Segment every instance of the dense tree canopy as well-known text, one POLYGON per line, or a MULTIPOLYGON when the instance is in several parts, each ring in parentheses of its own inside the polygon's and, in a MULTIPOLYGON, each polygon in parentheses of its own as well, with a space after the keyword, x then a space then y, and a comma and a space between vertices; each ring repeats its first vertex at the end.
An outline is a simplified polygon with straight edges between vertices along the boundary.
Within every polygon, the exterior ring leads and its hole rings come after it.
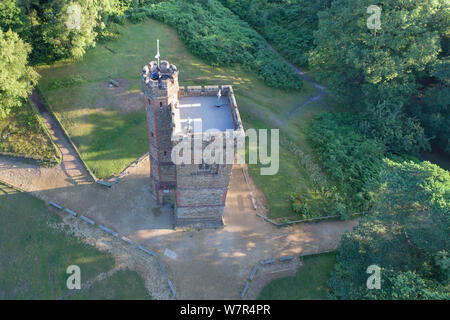
POLYGON ((360 219, 360 223, 355 232, 346 234, 340 245, 337 265, 330 281, 334 298, 347 299, 436 299, 449 298, 449 267, 450 259, 448 255, 450 219, 450 173, 428 162, 417 163, 411 162, 397 163, 386 159, 386 168, 381 175, 380 182, 376 191, 377 196, 371 214, 360 219), (381 268, 381 290, 369 290, 365 285, 369 275, 365 272, 369 266, 374 264, 381 268))
POLYGON ((345 217, 354 212, 370 213, 362 218, 355 233, 345 235, 339 251, 338 262, 330 282, 335 299, 448 299, 450 263, 449 249, 450 179, 449 172, 427 162, 405 162, 406 158, 433 147, 450 154, 450 84, 449 75, 450 25, 449 4, 447 0, 379 0, 376 4, 381 8, 380 29, 369 29, 367 7, 374 4, 372 0, 125 0, 0 0, 0 117, 5 117, 12 109, 21 105, 36 83, 39 75, 28 65, 28 55, 33 63, 50 63, 61 58, 80 58, 98 41, 111 38, 112 23, 139 22, 151 16, 174 27, 191 51, 213 65, 226 66, 240 64, 253 71, 270 86, 287 89, 301 89, 302 82, 298 75, 266 45, 265 38, 293 64, 311 67, 316 77, 341 98, 351 113, 323 113, 313 118, 308 133, 309 141, 321 165, 336 186, 331 197, 330 213, 345 217), (381 290, 368 290, 366 268, 373 264, 381 266, 381 290))
POLYGON ((402 111, 402 104, 398 104, 383 102, 375 105, 369 104, 364 112, 360 113, 358 121, 360 131, 367 137, 375 139, 385 145, 388 151, 398 154, 419 154, 420 151, 429 149, 429 142, 425 135, 424 130, 416 119, 407 116, 402 111))
POLYGON ((50 62, 62 58, 72 57, 80 58, 89 47, 94 46, 99 32, 104 29, 110 15, 121 11, 120 0, 75 0, 71 1, 63 0, 48 1, 44 0, 5 0, 0 3, 0 27, 5 31, 11 29, 19 34, 21 38, 32 44, 33 51, 31 55, 33 62, 50 62))
POLYGON ((2 0, 0 3, 0 29, 6 31, 10 28, 16 30, 22 23, 21 14, 21 10, 17 5, 15 0, 2 0))
POLYGON ((361 108, 364 103, 375 103, 387 100, 398 103, 407 101, 418 86, 416 78, 428 73, 438 60, 438 56, 441 50, 441 35, 448 26, 442 23, 437 23, 447 2, 443 0, 381 0, 377 4, 381 9, 381 28, 377 30, 367 28, 367 20, 369 16, 365 10, 374 2, 370 0, 334 0, 329 8, 319 13, 319 28, 314 34, 316 47, 313 51, 310 61, 318 77, 322 80, 326 79, 331 89, 349 101, 355 109, 361 108))
POLYGON ((450 156, 450 81, 449 77, 450 73, 450 63, 447 59, 437 65, 427 86, 422 89, 411 103, 407 105, 407 110, 409 114, 418 118, 428 137, 432 138, 434 146, 437 149, 445 152, 450 156))
POLYGON ((28 65, 28 55, 31 50, 30 46, 20 39, 18 35, 10 30, 5 33, 0 30, 0 113, 0 117, 4 117, 10 112, 12 108, 20 106, 38 80, 38 75, 33 68, 28 65))
POLYGON ((56 0, 42 5, 42 37, 45 43, 50 47, 53 54, 58 58, 71 56, 79 59, 84 53, 87 48, 95 44, 97 20, 99 19, 99 11, 101 8, 95 0, 78 0, 73 2, 69 2, 64 0, 56 0))

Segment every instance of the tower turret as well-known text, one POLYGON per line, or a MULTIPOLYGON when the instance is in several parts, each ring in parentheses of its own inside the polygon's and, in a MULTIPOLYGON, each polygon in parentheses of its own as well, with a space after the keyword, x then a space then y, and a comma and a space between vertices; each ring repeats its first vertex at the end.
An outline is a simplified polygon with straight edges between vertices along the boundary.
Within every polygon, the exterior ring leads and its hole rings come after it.
MULTIPOLYGON (((178 71, 175 65, 171 64, 165 60, 161 61, 152 61, 143 68, 142 87, 146 102, 146 114, 148 126, 149 142, 149 154, 151 166, 150 176, 152 191, 158 205, 169 203, 175 202, 176 175, 176 168, 171 159, 172 146, 171 137, 173 125, 172 118, 173 110, 178 103, 178 93, 179 89, 178 80, 178 71)), ((158 60, 159 60, 159 49, 158 51, 158 60)))

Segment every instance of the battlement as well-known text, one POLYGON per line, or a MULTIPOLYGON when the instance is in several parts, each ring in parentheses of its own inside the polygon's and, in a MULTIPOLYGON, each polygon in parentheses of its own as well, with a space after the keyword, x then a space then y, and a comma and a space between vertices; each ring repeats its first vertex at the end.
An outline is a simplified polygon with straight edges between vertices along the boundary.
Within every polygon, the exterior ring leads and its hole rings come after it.
POLYGON ((211 85, 207 86, 190 86, 180 87, 179 90, 179 97, 188 96, 216 96, 219 89, 219 86, 215 85, 211 85))
POLYGON ((168 61, 164 60, 160 62, 159 68, 156 61, 152 61, 147 65, 143 67, 142 72, 143 91, 146 96, 151 99, 158 99, 158 97, 162 97, 167 96, 167 90, 172 86, 178 87, 178 71, 175 65, 171 64, 168 61))

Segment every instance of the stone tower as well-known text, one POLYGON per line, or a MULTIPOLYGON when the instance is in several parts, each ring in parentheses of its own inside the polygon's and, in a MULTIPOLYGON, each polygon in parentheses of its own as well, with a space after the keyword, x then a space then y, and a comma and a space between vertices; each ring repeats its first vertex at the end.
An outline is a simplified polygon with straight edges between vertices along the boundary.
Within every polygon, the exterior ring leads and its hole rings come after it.
MULTIPOLYGON (((232 86, 209 86, 201 87, 197 86, 179 87, 178 80, 178 71, 175 66, 164 60, 159 63, 159 52, 155 57, 158 61, 152 61, 143 68, 142 88, 146 101, 146 115, 148 124, 150 169, 150 177, 152 192, 158 206, 169 204, 174 207, 175 227, 214 227, 223 226, 222 219, 233 163, 223 162, 208 164, 206 160, 201 157, 199 162, 191 161, 175 165, 172 161, 172 149, 176 153, 180 143, 186 139, 200 141, 200 144, 192 143, 186 150, 190 149, 193 158, 196 150, 200 150, 201 155, 210 143, 217 138, 211 139, 210 130, 215 130, 217 135, 223 137, 232 135, 232 143, 236 144, 235 137, 245 137, 232 86)), ((219 150, 226 150, 226 142, 219 144, 219 150)), ((231 158, 235 157, 231 152, 231 158)))
POLYGON ((177 67, 164 60, 160 62, 153 61, 143 68, 143 90, 146 101, 146 114, 148 126, 149 142, 149 154, 151 166, 150 175, 152 193, 158 205, 163 205, 167 203, 173 203, 175 199, 176 177, 176 169, 171 160, 171 151, 172 149, 171 136, 173 124, 172 119, 173 106, 178 103, 178 93, 179 89, 178 80, 178 72, 177 67))

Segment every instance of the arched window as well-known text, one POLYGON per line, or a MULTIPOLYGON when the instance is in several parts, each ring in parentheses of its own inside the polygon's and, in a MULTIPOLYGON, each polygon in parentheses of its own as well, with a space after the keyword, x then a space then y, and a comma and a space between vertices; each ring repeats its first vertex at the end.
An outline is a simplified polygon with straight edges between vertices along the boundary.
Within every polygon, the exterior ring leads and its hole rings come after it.
POLYGON ((164 103, 160 102, 160 108, 162 108, 163 104, 164 103))

